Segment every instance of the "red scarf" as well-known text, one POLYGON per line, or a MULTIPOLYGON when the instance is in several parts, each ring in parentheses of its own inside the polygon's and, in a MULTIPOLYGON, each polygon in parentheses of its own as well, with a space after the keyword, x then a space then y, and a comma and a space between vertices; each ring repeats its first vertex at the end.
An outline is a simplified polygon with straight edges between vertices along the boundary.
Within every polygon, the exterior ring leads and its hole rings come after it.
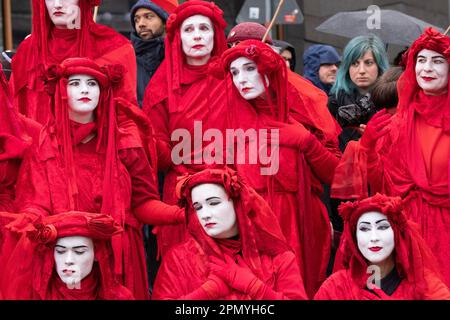
POLYGON ((59 276, 55 272, 51 280, 51 283, 48 294, 46 298, 48 300, 95 300, 99 298, 98 292, 99 284, 99 274, 98 270, 95 265, 90 274, 83 279, 80 284, 80 288, 69 288, 69 286, 61 280, 59 276))

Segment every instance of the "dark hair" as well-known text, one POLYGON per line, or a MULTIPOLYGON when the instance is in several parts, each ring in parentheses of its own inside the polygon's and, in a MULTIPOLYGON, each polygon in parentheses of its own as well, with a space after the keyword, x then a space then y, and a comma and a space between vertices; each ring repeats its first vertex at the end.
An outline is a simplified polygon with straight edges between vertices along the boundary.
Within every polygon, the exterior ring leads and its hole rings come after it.
POLYGON ((396 66, 389 69, 382 75, 378 78, 373 87, 371 91, 371 98, 378 111, 384 108, 389 108, 396 107, 398 103, 397 81, 403 72, 403 67, 396 66))

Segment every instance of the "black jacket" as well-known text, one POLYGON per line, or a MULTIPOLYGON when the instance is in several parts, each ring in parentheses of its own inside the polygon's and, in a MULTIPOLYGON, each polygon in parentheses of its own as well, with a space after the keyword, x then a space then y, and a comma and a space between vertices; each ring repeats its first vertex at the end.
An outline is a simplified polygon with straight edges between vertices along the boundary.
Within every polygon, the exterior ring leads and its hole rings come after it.
POLYGON ((149 40, 143 40, 134 33, 131 33, 131 41, 134 47, 136 56, 137 66, 137 96, 139 105, 141 108, 146 88, 152 77, 164 58, 164 36, 149 40))
POLYGON ((358 130, 360 124, 367 124, 368 120, 376 113, 376 109, 370 98, 370 93, 363 95, 359 93, 355 92, 352 94, 348 94, 343 91, 339 91, 337 98, 335 94, 329 94, 328 107, 330 112, 335 118, 342 128, 343 130, 339 137, 339 145, 342 153, 350 140, 358 140, 361 136, 358 130))

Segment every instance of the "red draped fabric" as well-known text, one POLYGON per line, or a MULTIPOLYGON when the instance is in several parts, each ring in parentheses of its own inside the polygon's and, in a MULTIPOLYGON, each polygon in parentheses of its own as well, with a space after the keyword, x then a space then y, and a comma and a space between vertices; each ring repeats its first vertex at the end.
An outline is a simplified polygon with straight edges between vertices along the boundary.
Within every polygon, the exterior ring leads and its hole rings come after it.
POLYGON ((333 274, 324 283, 314 298, 319 299, 379 299, 380 297, 374 294, 368 294, 367 283, 372 273, 368 268, 370 263, 363 257, 358 247, 356 236, 358 219, 366 212, 379 212, 386 215, 394 234, 395 247, 393 252, 396 270, 401 281, 399 285, 389 299, 450 299, 450 292, 442 279, 436 259, 428 246, 420 235, 417 224, 407 219, 406 214, 409 210, 407 202, 402 201, 400 197, 390 197, 379 194, 359 201, 343 203, 339 208, 339 212, 344 221, 344 229, 336 256, 333 274))
MULTIPOLYGON (((357 285, 352 278, 351 273, 347 270, 341 270, 331 275, 327 280, 326 280, 317 293, 314 298, 316 300, 383 300, 383 298, 357 285)), ((394 300, 450 300, 450 294, 448 289, 436 275, 430 271, 426 275, 428 285, 428 289, 424 294, 419 297, 415 294, 414 286, 406 280, 403 280, 393 294, 389 296, 389 299, 394 300)))
POLYGON ((289 248, 273 213, 265 201, 233 171, 229 169, 217 168, 205 170, 191 176, 184 176, 177 188, 177 193, 183 200, 186 205, 188 220, 188 235, 185 242, 174 247, 165 255, 155 283, 153 299, 211 299, 244 300, 303 299, 307 298, 303 287, 302 278, 296 263, 294 254, 289 248), (225 239, 216 239, 207 235, 200 223, 192 204, 191 193, 192 188, 203 183, 214 183, 223 186, 227 194, 232 198, 236 214, 239 232, 239 240, 225 239), (242 257, 251 271, 259 280, 259 289, 251 293, 239 291, 231 288, 225 292, 220 291, 211 296, 211 292, 198 292, 207 281, 211 271, 208 264, 212 256, 225 261, 225 255, 235 259, 242 257))
MULTIPOLYGON (((378 191, 389 195, 400 196, 405 200, 408 217, 418 223, 423 237, 431 248, 440 265, 446 284, 450 286, 450 232, 448 227, 450 223, 449 168, 450 155, 449 151, 450 141, 450 97, 448 93, 437 96, 427 96, 417 84, 415 73, 415 66, 417 54, 423 49, 433 50, 442 54, 450 61, 449 49, 450 43, 450 38, 430 28, 426 30, 422 36, 417 39, 408 51, 406 68, 398 83, 399 99, 398 112, 391 124, 390 132, 378 142, 375 150, 365 150, 366 155, 355 153, 360 148, 350 148, 351 154, 344 155, 349 165, 359 169, 362 175, 366 174, 370 187, 374 192, 378 191)), ((349 176, 345 182, 345 176, 341 175, 342 181, 335 180, 335 184, 351 186, 351 179, 357 181, 359 185, 366 185, 363 181, 353 175, 349 176)), ((349 166, 342 165, 343 170, 349 172, 349 166)), ((355 191, 350 187, 349 195, 355 191)), ((363 195, 356 191, 357 196, 363 195)))
POLYGON ((297 148, 282 146, 274 148, 269 145, 267 153, 268 157, 273 152, 278 152, 279 158, 278 172, 262 176, 261 169, 271 166, 260 162, 250 164, 248 156, 255 153, 252 143, 246 142, 245 149, 236 152, 245 154, 247 159, 244 164, 235 157, 237 171, 244 176, 251 186, 268 201, 277 217, 284 235, 296 254, 297 262, 302 273, 307 293, 311 298, 325 279, 331 245, 331 227, 327 211, 320 199, 323 190, 321 183, 330 183, 338 160, 334 152, 330 152, 323 144, 333 140, 334 132, 319 124, 322 119, 311 118, 311 114, 319 111, 306 110, 313 107, 297 99, 301 94, 298 89, 288 83, 285 63, 272 49, 259 41, 247 40, 223 53, 222 59, 212 68, 220 77, 220 71, 229 74, 228 68, 231 62, 242 55, 256 62, 260 74, 268 75, 269 85, 267 96, 272 98, 267 100, 257 99, 245 101, 234 87, 230 90, 231 122, 232 128, 255 129, 258 133, 261 129, 281 128, 286 124, 299 124, 298 120, 314 133, 322 137, 321 142, 311 133, 301 153, 297 148))
MULTIPOLYGON (((208 65, 200 66, 191 66, 186 63, 184 55, 181 49, 180 26, 185 19, 193 15, 200 14, 210 18, 214 28, 214 48, 212 52, 213 57, 221 54, 226 49, 226 43, 224 31, 226 24, 223 18, 223 12, 213 3, 195 0, 186 2, 177 7, 167 24, 167 36, 165 42, 166 58, 150 81, 144 96, 143 109, 152 121, 157 142, 158 162, 158 170, 167 172, 164 183, 163 196, 164 203, 176 204, 174 192, 178 176, 188 172, 192 173, 201 170, 204 159, 198 158, 194 161, 194 154, 201 157, 203 148, 207 143, 202 142, 203 133, 210 128, 222 130, 226 127, 227 115, 226 109, 227 105, 225 83, 207 75, 208 65), (191 145, 191 153, 184 155, 191 160, 187 160, 182 164, 174 164, 171 153, 174 147, 182 141, 172 141, 171 137, 177 129, 189 134, 187 145, 191 145), (194 136, 194 121, 201 122, 202 129, 194 136)), ((185 225, 165 226, 159 227, 157 232, 159 253, 164 255, 170 247, 184 239, 185 235, 185 225)))
POLYGON ((28 117, 37 121, 42 124, 46 123, 50 114, 50 99, 44 88, 43 78, 45 69, 52 64, 58 64, 69 57, 89 57, 101 65, 121 63, 127 71, 124 76, 126 80, 124 87, 119 90, 116 96, 121 96, 131 101, 136 101, 136 64, 134 50, 129 40, 112 29, 95 23, 92 18, 92 11, 94 4, 91 0, 79 0, 81 18, 80 29, 56 29, 49 18, 44 0, 33 0, 32 5, 33 22, 32 27, 32 34, 22 42, 12 60, 12 74, 10 83, 14 97, 14 107, 28 117))
POLYGON ((110 216, 86 212, 73 211, 51 216, 30 219, 26 223, 21 215, 16 215, 17 219, 5 226, 5 234, 15 235, 20 238, 13 250, 7 252, 8 256, 2 250, 1 257, 5 264, 5 269, 0 278, 3 292, 5 299, 23 300, 125 300, 134 299, 130 291, 118 283, 118 279, 115 277, 110 239, 115 233, 123 231, 120 227, 110 216), (60 279, 56 272, 55 267, 54 249, 57 239, 72 236, 84 236, 92 239, 94 244, 94 254, 95 258, 93 268, 90 274, 82 280, 79 286, 75 288, 71 288, 60 279))

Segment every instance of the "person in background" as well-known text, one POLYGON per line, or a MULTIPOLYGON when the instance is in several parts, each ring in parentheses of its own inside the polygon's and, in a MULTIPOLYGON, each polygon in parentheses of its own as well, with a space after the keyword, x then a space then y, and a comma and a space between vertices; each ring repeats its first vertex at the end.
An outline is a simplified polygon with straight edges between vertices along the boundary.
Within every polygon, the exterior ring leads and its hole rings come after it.
MULTIPOLYGON (((232 47, 236 45, 242 41, 251 39, 256 40, 262 40, 265 33, 267 29, 262 25, 258 23, 254 22, 243 22, 233 27, 230 31, 227 37, 227 41, 228 47, 232 47)), ((270 45, 273 45, 273 41, 269 35, 268 35, 265 42, 270 45)))
POLYGON ((331 113, 342 127, 343 131, 339 137, 340 150, 344 151, 349 141, 359 139, 362 133, 361 124, 367 124, 368 120, 375 114, 376 110, 371 99, 371 89, 377 78, 383 74, 389 67, 388 59, 385 47, 381 40, 376 35, 359 36, 352 39, 345 47, 340 67, 337 73, 336 81, 330 90, 329 97, 328 106, 331 113))
POLYGON ((279 51, 279 53, 283 58, 286 62, 288 68, 293 72, 295 72, 296 62, 296 54, 295 49, 293 45, 287 42, 280 40, 273 40, 273 46, 277 48, 279 51))
POLYGON ((317 87, 323 90, 328 95, 332 86, 335 82, 338 69, 341 62, 341 59, 338 53, 334 47, 327 45, 317 44, 319 45, 313 45, 307 48, 303 54, 304 72, 304 77, 312 82, 317 87))
POLYGON ((164 58, 164 46, 165 24, 169 14, 154 2, 149 0, 139 0, 133 6, 130 13, 131 23, 133 30, 131 33, 131 41, 135 50, 137 66, 137 95, 139 107, 142 107, 142 103, 146 87, 164 58))

